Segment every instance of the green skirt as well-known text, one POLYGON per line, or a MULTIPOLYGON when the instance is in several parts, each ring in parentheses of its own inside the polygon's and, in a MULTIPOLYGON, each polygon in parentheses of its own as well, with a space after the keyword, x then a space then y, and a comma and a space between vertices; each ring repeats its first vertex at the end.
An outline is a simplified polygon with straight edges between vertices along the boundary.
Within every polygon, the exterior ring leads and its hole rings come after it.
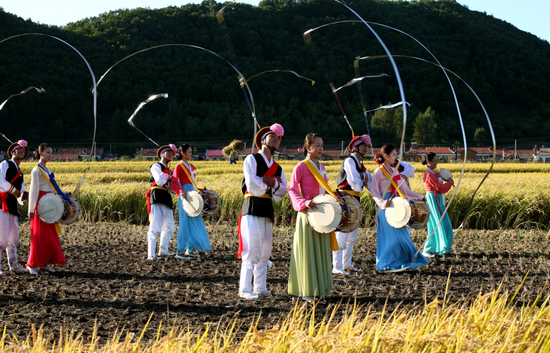
POLYGON ((330 234, 322 234, 317 232, 312 229, 308 222, 306 213, 302 212, 298 212, 291 256, 289 279, 288 287, 289 294, 299 296, 310 296, 321 297, 329 294, 333 286, 332 279, 332 268, 330 238, 330 234))

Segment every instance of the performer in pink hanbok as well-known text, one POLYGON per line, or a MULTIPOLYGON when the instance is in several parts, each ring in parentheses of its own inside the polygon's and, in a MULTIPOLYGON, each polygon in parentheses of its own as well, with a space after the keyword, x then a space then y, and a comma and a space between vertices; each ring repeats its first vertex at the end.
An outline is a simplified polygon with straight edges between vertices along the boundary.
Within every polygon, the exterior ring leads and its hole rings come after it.
POLYGON ((395 228, 390 225, 386 219, 386 209, 391 203, 391 198, 396 195, 409 200, 423 200, 424 196, 410 190, 406 182, 402 181, 399 172, 395 177, 391 178, 394 170, 393 166, 396 160, 397 152, 395 146, 391 144, 387 144, 382 147, 381 151, 376 157, 376 161, 379 166, 373 173, 373 183, 371 189, 371 193, 380 210, 377 220, 377 242, 376 265, 377 270, 388 272, 396 272, 416 268, 429 263, 429 262, 422 254, 418 252, 410 237, 410 233, 406 227, 399 228, 395 228), (385 194, 383 195, 385 189, 388 182, 390 182, 390 186, 385 194))
POLYGON ((311 133, 306 136, 304 146, 305 160, 297 164, 293 171, 289 186, 289 195, 293 208, 298 211, 291 255, 288 289, 289 294, 299 296, 305 301, 312 302, 315 297, 323 297, 329 294, 333 286, 332 278, 331 243, 335 245, 334 251, 338 249, 335 234, 322 234, 314 230, 308 222, 307 213, 309 209, 316 209, 316 205, 313 200, 315 196, 326 193, 326 189, 316 180, 321 179, 328 183, 327 174, 324 165, 319 162, 323 149, 323 140, 319 135, 311 133))
MULTIPOLYGON (((22 201, 28 199, 28 193, 25 188, 23 174, 19 168, 21 161, 27 158, 29 151, 26 141, 20 140, 10 145, 7 151, 8 158, 0 163, 0 201, 2 205, 2 209, 0 212, 0 260, 1 258, 1 252, 6 249, 9 267, 12 271, 21 273, 27 271, 19 266, 17 256, 17 247, 19 243, 18 212, 17 208, 18 202, 22 205, 22 201)), ((0 268, 0 275, 2 273, 0 268)))

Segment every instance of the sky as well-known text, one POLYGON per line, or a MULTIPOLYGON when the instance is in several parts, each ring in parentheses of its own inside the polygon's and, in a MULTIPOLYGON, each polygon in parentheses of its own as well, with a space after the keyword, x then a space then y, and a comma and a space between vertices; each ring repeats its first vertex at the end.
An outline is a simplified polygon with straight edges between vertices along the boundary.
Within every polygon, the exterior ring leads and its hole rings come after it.
MULTIPOLYGON (((139 7, 161 8, 173 5, 180 6, 189 3, 201 3, 201 1, 177 0, 94 0, 91 1, 74 0, 9 0, 1 5, 5 11, 42 24, 63 26, 71 22, 75 22, 89 17, 93 17, 108 11, 122 9, 131 9, 139 7)), ((550 0, 457 0, 460 4, 468 6, 469 10, 484 12, 494 17, 505 21, 524 31, 534 34, 540 38, 550 42, 550 26, 547 21, 550 13, 550 0)), ((237 2, 247 3, 257 6, 260 0, 237 0, 237 2)), ((221 3, 225 1, 216 0, 221 3)))

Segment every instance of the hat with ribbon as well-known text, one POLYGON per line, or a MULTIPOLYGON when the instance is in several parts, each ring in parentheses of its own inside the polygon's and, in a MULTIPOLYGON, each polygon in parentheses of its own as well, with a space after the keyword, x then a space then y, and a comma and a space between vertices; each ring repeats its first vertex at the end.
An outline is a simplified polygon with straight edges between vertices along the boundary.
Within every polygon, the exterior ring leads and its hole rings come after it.
POLYGON ((16 142, 11 144, 8 149, 7 151, 8 157, 9 158, 11 159, 15 150, 19 148, 24 148, 25 150, 25 154, 23 158, 24 159, 26 159, 29 153, 29 149, 28 146, 27 141, 23 140, 20 140, 16 142))
POLYGON ((160 160, 162 154, 167 151, 172 151, 174 155, 175 156, 177 152, 177 147, 173 144, 168 144, 170 145, 165 145, 160 147, 157 152, 157 156, 160 160))
POLYGON ((260 151, 261 147, 261 143, 262 139, 263 139, 270 134, 274 134, 278 136, 282 141, 282 137, 284 134, 284 129, 280 124, 276 123, 269 127, 265 127, 259 130, 257 134, 256 133, 255 142, 256 146, 260 151))
POLYGON ((370 145, 371 143, 371 139, 369 135, 365 134, 361 136, 354 136, 348 146, 348 150, 351 151, 357 146, 363 143, 367 145, 370 145))

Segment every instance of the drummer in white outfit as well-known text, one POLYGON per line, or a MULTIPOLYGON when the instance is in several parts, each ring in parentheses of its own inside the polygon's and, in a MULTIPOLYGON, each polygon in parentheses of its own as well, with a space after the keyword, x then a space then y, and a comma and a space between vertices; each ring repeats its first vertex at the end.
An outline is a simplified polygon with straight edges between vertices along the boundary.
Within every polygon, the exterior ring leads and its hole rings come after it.
MULTIPOLYGON (((366 169, 361 162, 372 139, 367 135, 353 137, 347 149, 352 153, 344 161, 341 167, 337 180, 338 190, 346 192, 354 197, 359 201, 364 186, 369 190, 372 183, 372 176, 366 169)), ((338 243, 339 250, 333 252, 333 273, 347 275, 346 270, 357 271, 361 271, 361 269, 355 268, 352 264, 352 254, 353 248, 357 241, 358 233, 358 228, 350 232, 335 232, 338 243)))
POLYGON ((243 166, 244 175, 242 188, 245 198, 241 211, 241 218, 239 224, 239 236, 240 241, 238 258, 242 258, 242 262, 239 289, 239 296, 246 299, 257 299, 261 296, 271 296, 266 286, 267 268, 272 249, 272 237, 274 214, 272 200, 279 203, 288 192, 286 178, 282 169, 273 159, 274 151, 278 149, 284 131, 282 125, 275 124, 270 127, 263 128, 256 134, 255 142, 260 152, 248 156, 245 160, 243 166), (252 287, 252 280, 254 276, 254 287, 252 287))
POLYGON ((17 256, 17 247, 19 243, 18 213, 17 208, 17 204, 28 199, 28 193, 25 188, 22 174, 19 168, 20 162, 28 156, 29 150, 27 146, 27 142, 23 140, 19 141, 10 145, 7 151, 8 158, 0 163, 0 201, 2 205, 0 212, 0 260, 1 258, 1 252, 6 249, 9 267, 12 271, 21 273, 28 272, 19 266, 17 256))
POLYGON ((151 188, 146 195, 148 206, 150 224, 147 236, 148 238, 148 260, 160 259, 155 254, 157 238, 160 233, 160 240, 158 256, 170 256, 175 254, 168 252, 169 242, 174 231, 173 203, 171 195, 171 180, 172 174, 168 166, 169 162, 172 160, 176 153, 176 146, 172 144, 158 148, 157 155, 160 161, 152 165, 150 169, 150 176, 151 188))

